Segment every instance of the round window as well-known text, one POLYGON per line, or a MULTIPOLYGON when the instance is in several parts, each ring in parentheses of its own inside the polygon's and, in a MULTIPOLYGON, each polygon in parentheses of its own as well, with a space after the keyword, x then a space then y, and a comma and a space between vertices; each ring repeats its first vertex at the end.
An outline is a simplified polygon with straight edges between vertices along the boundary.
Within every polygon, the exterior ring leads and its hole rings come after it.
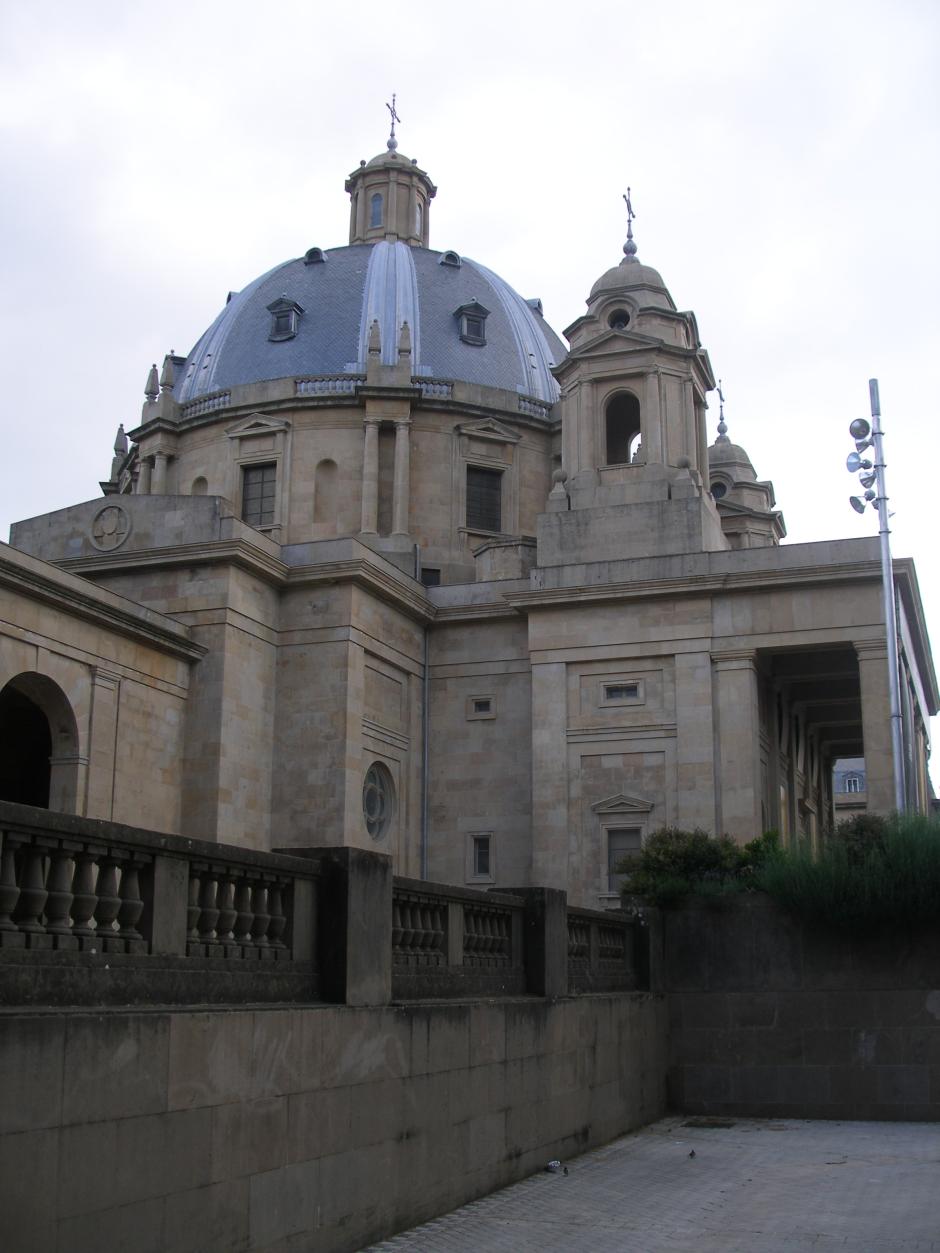
POLYGON ((712 496, 715 500, 719 500, 725 496, 727 492, 727 488, 725 484, 720 481, 713 481, 710 488, 712 496))
POLYGON ((384 764, 376 762, 367 771, 363 786, 363 813, 367 831, 374 840, 381 840, 386 835, 394 815, 394 786, 391 774, 384 764))
POLYGON ((628 311, 619 307, 611 313, 607 322, 611 328, 617 330, 625 330, 629 324, 630 320, 630 315, 628 311))

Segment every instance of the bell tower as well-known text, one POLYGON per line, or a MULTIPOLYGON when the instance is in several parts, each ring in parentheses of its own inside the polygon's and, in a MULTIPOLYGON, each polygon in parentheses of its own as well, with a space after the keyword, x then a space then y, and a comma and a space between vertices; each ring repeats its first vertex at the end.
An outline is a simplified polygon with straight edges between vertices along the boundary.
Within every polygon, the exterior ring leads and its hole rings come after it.
POLYGON ((544 555, 540 530, 539 564, 724 549, 728 547, 709 488, 705 395, 716 386, 708 356, 700 342, 694 313, 679 312, 659 272, 639 261, 632 226, 634 214, 627 194, 628 227, 623 260, 595 281, 588 298, 586 313, 566 330, 571 352, 554 372, 562 391, 562 465, 549 498, 544 555), (564 521, 562 514, 582 515, 578 521, 564 521))

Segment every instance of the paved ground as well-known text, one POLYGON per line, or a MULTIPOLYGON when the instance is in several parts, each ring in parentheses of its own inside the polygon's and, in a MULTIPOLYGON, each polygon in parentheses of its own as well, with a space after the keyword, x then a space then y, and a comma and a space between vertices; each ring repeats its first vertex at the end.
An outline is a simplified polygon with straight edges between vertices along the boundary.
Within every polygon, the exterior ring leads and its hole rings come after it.
POLYGON ((740 1120, 709 1126, 709 1120, 669 1118, 568 1163, 569 1175, 542 1173, 376 1246, 369 1253, 414 1250, 420 1253, 559 1251, 566 1253, 802 1253, 935 1253, 940 1253, 940 1124, 740 1120))

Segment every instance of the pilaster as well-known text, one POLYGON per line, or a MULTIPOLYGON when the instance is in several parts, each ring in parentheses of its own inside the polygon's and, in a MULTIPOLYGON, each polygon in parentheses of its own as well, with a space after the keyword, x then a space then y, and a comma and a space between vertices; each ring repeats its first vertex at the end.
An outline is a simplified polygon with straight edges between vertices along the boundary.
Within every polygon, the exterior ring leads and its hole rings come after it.
POLYGON ((718 769, 716 783, 719 834, 725 833, 742 843, 760 836, 762 827, 761 800, 760 728, 758 680, 755 650, 737 650, 712 654, 713 679, 715 690, 714 743, 718 769))
POLYGON ((859 664, 860 692, 862 708, 862 731, 865 762, 868 810, 886 815, 895 809, 888 661, 885 640, 857 642, 854 645, 859 664))

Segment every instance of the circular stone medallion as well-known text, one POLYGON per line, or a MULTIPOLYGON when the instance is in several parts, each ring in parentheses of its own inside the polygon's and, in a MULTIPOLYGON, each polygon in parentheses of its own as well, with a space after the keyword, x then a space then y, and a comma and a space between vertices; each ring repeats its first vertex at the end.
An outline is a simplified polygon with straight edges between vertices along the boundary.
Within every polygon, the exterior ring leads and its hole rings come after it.
POLYGON ((119 547, 125 540, 130 532, 131 526, 130 519, 127 513, 121 506, 110 504, 99 510, 92 522, 90 530, 91 543, 100 551, 110 551, 119 547))

